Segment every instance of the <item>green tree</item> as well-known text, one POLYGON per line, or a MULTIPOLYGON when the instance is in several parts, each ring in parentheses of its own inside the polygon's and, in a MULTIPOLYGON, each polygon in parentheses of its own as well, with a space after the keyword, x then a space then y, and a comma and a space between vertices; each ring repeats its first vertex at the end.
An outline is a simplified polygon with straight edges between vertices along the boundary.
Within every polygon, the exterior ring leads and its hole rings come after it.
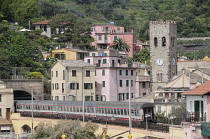
POLYGON ((32 139, 60 139, 63 134, 67 135, 67 138, 78 138, 72 135, 68 133, 70 133, 86 138, 92 139, 96 139, 96 135, 94 133, 98 128, 98 126, 97 125, 90 122, 89 122, 84 125, 82 125, 80 121, 76 120, 63 120, 54 125, 42 123, 39 124, 35 132, 31 138, 32 139))
POLYGON ((37 5, 36 0, 14 0, 13 5, 15 13, 15 16, 16 20, 21 24, 19 25, 28 26, 28 21, 29 19, 34 17, 34 16, 37 11, 37 5))
POLYGON ((8 60, 7 53, 8 53, 7 50, 0 48, 0 79, 8 79, 8 78, 11 74, 12 73, 12 69, 10 61, 8 60))
POLYGON ((125 42, 126 41, 121 38, 116 39, 118 40, 114 40, 113 45, 110 46, 111 48, 121 51, 125 52, 129 52, 130 50, 130 46, 125 42))
POLYGON ((142 63, 146 63, 145 62, 149 65, 150 55, 150 53, 148 49, 147 48, 143 48, 145 49, 142 49, 140 53, 134 54, 134 56, 132 60, 133 61, 137 61, 142 63))

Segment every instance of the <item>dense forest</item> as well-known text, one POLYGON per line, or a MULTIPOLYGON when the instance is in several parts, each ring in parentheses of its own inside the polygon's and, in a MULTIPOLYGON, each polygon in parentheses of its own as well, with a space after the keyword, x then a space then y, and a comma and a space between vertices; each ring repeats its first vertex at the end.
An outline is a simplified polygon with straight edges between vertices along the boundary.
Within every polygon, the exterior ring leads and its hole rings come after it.
POLYGON ((210 0, 5 0, 0 0, 0 5, 1 9, 0 14, 0 20, 6 20, 10 22, 17 22, 21 25, 27 27, 29 19, 33 23, 42 20, 46 19, 50 19, 58 14, 70 14, 76 17, 76 19, 89 25, 93 24, 115 22, 115 24, 129 28, 134 28, 137 33, 138 39, 143 40, 149 40, 148 31, 148 21, 153 20, 173 20, 177 21, 178 25, 178 33, 179 37, 210 36, 210 8, 210 0))
MULTIPOLYGON (((178 29, 178 37, 206 37, 210 36, 210 0, 0 0, 0 74, 0 78, 7 78, 13 74, 14 67, 28 67, 28 72, 20 70, 19 69, 18 74, 28 75, 31 72, 35 72, 29 77, 39 76, 36 74, 40 73, 45 76, 46 80, 50 79, 50 68, 54 60, 46 61, 43 60, 41 52, 52 49, 52 44, 61 44, 68 41, 79 47, 84 47, 87 49, 93 49, 89 44, 94 40, 90 36, 90 26, 94 24, 106 24, 113 21, 116 25, 123 26, 128 30, 130 29, 134 29, 139 40, 144 41, 149 41, 149 21, 154 20, 173 20, 177 21, 178 29), (71 23, 68 25, 69 31, 64 35, 60 35, 58 40, 41 36, 39 30, 32 32, 23 32, 15 31, 24 28, 33 29, 33 23, 38 22, 44 20, 51 20, 51 27, 56 27, 62 22, 66 22, 71 23)), ((199 56, 203 57, 203 52, 200 52, 199 56)), ((141 53, 140 55, 136 55, 136 57, 141 57, 141 53)), ((146 50, 143 55, 147 55, 146 50)))

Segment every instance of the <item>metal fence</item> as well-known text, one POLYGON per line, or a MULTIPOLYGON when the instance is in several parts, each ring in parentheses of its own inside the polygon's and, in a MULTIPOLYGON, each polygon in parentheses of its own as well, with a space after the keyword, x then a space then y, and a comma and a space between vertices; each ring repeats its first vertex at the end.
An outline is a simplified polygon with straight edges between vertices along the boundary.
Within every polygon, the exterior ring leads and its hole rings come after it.
MULTIPOLYGON (((169 131, 169 125, 158 123, 153 123, 149 122, 147 123, 143 121, 139 122, 141 121, 132 121, 132 126, 133 128, 146 129, 146 124, 148 124, 148 130, 152 130, 155 131, 168 133, 169 131)), ((127 120, 121 120, 107 121, 107 122, 104 120, 100 120, 94 119, 96 120, 90 120, 93 122, 103 124, 115 125, 124 126, 128 127, 129 125, 129 121, 127 120)))
POLYGON ((176 118, 172 119, 165 117, 157 117, 157 123, 167 124, 171 125, 169 124, 173 125, 171 124, 176 125, 181 125, 181 122, 185 120, 182 118, 176 118))
POLYGON ((0 132, 0 139, 28 139, 31 134, 29 133, 21 133, 7 132, 0 132))

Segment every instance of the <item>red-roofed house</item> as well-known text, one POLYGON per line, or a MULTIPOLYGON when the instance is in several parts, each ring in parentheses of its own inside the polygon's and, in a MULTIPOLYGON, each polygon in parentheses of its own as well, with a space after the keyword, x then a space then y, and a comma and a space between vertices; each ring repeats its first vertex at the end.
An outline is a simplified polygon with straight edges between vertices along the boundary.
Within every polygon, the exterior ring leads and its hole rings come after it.
POLYGON ((48 37, 51 37, 51 27, 49 25, 49 21, 45 20, 46 21, 42 21, 34 23, 33 24, 35 25, 35 29, 41 29, 44 31, 40 34, 43 35, 44 35, 48 37))
POLYGON ((186 100, 187 108, 188 112, 195 113, 195 120, 200 121, 210 121, 210 113, 208 114, 208 109, 210 111, 210 81, 209 81, 205 83, 204 83, 192 90, 191 90, 188 91, 181 94, 186 96, 186 100))
POLYGON ((183 121, 183 128, 187 138, 196 138, 200 137, 204 139, 208 139, 208 136, 210 136, 210 130, 207 129, 210 127, 210 123, 206 123, 206 121, 210 121, 210 81, 207 82, 197 87, 192 90, 181 93, 186 96, 186 108, 189 113, 186 119, 184 123, 183 121))

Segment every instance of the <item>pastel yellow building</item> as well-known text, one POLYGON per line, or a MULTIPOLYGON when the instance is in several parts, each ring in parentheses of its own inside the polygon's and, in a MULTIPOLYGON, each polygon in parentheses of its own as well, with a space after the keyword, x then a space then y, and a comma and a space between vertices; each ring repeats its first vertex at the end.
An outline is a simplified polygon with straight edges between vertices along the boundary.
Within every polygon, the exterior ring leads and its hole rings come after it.
POLYGON ((14 113, 14 104, 13 89, 11 88, 6 88, 6 83, 5 83, 2 81, 0 81, 0 132, 7 132, 12 131, 12 123, 8 120, 10 120, 10 115, 13 111, 14 113))
POLYGON ((77 101, 82 101, 83 96, 83 92, 85 96, 85 101, 95 101, 95 66, 85 62, 81 60, 57 60, 51 69, 51 83, 52 87, 51 88, 52 100, 61 100, 66 101, 64 100, 77 101))
POLYGON ((203 60, 206 61, 210 61, 210 56, 205 56, 203 60))
POLYGON ((88 52, 83 50, 76 49, 62 48, 63 49, 52 50, 52 52, 51 57, 54 58, 58 59, 59 60, 83 60, 85 56, 88 56, 88 52))
POLYGON ((133 67, 136 67, 136 74, 135 89, 135 96, 136 98, 141 97, 147 95, 149 95, 150 91, 150 77, 149 73, 150 69, 150 66, 148 66, 139 62, 133 62, 133 67))
POLYGON ((10 113, 13 112, 14 112, 14 107, 13 109, 14 102, 13 89, 11 88, 6 88, 6 83, 5 83, 2 81, 0 81, 0 120, 1 118, 6 119, 10 119, 10 113))

